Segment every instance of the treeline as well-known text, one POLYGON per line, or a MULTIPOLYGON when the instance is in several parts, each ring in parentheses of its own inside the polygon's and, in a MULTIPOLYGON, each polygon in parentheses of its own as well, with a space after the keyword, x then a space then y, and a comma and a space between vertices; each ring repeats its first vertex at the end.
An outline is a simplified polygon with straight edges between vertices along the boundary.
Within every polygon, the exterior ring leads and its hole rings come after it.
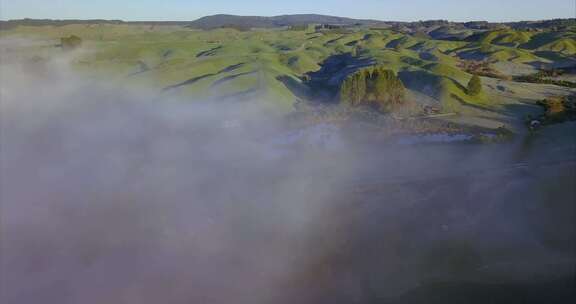
POLYGON ((512 80, 512 76, 505 75, 492 68, 490 62, 484 60, 484 61, 461 60, 458 66, 461 69, 470 74, 481 76, 485 77, 494 78, 505 80, 512 80))
POLYGON ((382 112, 391 112, 401 107, 405 102, 405 89, 404 85, 394 72, 383 67, 373 67, 360 70, 348 76, 343 82, 340 89, 340 101, 354 107, 361 106, 368 106, 376 109, 382 112))
POLYGON ((89 25, 108 24, 117 25, 121 24, 142 25, 166 25, 185 26, 191 23, 188 21, 129 21, 115 20, 93 19, 89 20, 71 19, 64 20, 42 19, 19 19, 15 20, 7 20, 9 21, 0 20, 0 30, 8 30, 20 26, 51 26, 82 25, 89 25))
POLYGON ((534 83, 545 84, 549 84, 561 86, 571 88, 576 88, 576 83, 571 81, 555 79, 552 78, 560 76, 564 74, 564 70, 543 70, 533 74, 527 75, 514 77, 514 80, 518 82, 534 83))
POLYGON ((33 26, 61 26, 75 24, 128 24, 151 25, 165 25, 188 26, 192 28, 210 29, 217 28, 232 24, 241 26, 245 28, 253 28, 257 27, 268 28, 305 24, 324 24, 330 27, 343 27, 364 25, 379 28, 393 28, 403 32, 404 30, 415 31, 424 28, 431 28, 445 26, 460 29, 476 29, 485 30, 506 27, 525 30, 534 29, 548 29, 561 30, 576 25, 576 18, 536 21, 527 21, 503 23, 492 23, 484 21, 466 22, 466 23, 437 20, 410 22, 398 22, 371 20, 343 18, 339 17, 316 15, 289 15, 272 17, 219 15, 214 15, 201 18, 195 21, 133 21, 111 20, 88 20, 72 19, 66 20, 36 19, 0 20, 0 29, 10 29, 20 25, 33 26))
POLYGON ((305 31, 309 29, 309 25, 307 24, 302 24, 300 25, 293 25, 288 27, 288 30, 293 31, 305 31))
POLYGON ((233 29, 242 32, 246 32, 251 30, 252 29, 250 26, 237 24, 226 24, 224 25, 223 25, 219 28, 228 29, 233 29))

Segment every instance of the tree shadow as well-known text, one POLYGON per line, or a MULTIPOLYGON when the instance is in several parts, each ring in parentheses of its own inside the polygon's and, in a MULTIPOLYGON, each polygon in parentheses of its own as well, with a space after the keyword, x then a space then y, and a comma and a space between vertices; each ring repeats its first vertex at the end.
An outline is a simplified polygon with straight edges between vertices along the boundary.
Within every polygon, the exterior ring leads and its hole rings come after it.
POLYGON ((439 98, 441 93, 441 77, 430 72, 422 70, 418 71, 402 71, 398 73, 398 76, 401 80, 406 88, 410 90, 415 91, 424 95, 430 96, 434 98, 439 98))
POLYGON ((517 104, 507 104, 502 106, 498 112, 507 116, 521 118, 529 116, 535 117, 544 114, 544 109, 540 106, 533 103, 523 102, 517 104))
POLYGON ((300 83, 291 77, 286 75, 278 77, 277 80, 281 81, 295 96, 310 101, 325 103, 335 103, 338 99, 337 97, 341 83, 351 74, 362 68, 374 65, 375 61, 371 58, 354 57, 349 53, 333 55, 329 57, 320 64, 321 68, 318 71, 306 73, 302 78, 302 82, 300 83))

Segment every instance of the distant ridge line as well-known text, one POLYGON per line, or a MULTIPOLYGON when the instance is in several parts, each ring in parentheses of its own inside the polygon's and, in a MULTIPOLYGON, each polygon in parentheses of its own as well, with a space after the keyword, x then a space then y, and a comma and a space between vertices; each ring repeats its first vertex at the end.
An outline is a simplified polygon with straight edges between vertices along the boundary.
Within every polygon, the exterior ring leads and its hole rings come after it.
POLYGON ((343 17, 313 14, 302 14, 282 15, 269 17, 261 16, 245 16, 220 14, 202 17, 193 21, 127 21, 115 19, 29 19, 0 20, 0 28, 5 30, 19 26, 61 26, 79 24, 109 24, 162 25, 183 26, 198 29, 212 29, 226 27, 265 28, 272 28, 311 24, 334 24, 346 26, 370 26, 397 27, 401 26, 411 28, 421 26, 454 26, 477 29, 488 29, 503 26, 514 28, 545 28, 553 26, 571 26, 576 25, 576 18, 509 22, 491 22, 483 21, 453 22, 445 20, 433 20, 408 22, 375 20, 371 19, 358 19, 343 17))

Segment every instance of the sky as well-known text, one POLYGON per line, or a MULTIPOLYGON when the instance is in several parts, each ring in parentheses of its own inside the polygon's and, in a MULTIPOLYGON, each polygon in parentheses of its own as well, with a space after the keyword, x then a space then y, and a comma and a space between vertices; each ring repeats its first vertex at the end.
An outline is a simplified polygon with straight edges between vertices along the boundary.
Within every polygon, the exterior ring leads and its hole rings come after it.
POLYGON ((313 13, 358 18, 366 18, 390 21, 412 21, 438 19, 457 21, 484 20, 491 21, 504 21, 535 20, 557 18, 576 18, 576 0, 291 0, 287 1, 261 0, 204 0, 200 1, 184 0, 19 0, 0 0, 0 19, 40 18, 61 19, 111 19, 134 20, 193 20, 203 16, 223 13, 227 14, 269 16, 285 14, 313 13))

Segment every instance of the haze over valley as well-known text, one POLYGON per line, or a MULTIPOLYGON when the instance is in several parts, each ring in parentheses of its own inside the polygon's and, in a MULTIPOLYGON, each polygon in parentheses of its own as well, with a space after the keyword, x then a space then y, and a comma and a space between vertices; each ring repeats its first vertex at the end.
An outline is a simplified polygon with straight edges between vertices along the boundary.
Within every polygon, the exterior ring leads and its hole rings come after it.
POLYGON ((141 21, 62 19, 15 19, 0 22, 0 302, 9 304, 174 303, 311 303, 568 303, 575 299, 576 252, 576 18, 504 22, 442 20, 403 22, 303 14, 266 17, 220 14, 189 21, 141 21))

